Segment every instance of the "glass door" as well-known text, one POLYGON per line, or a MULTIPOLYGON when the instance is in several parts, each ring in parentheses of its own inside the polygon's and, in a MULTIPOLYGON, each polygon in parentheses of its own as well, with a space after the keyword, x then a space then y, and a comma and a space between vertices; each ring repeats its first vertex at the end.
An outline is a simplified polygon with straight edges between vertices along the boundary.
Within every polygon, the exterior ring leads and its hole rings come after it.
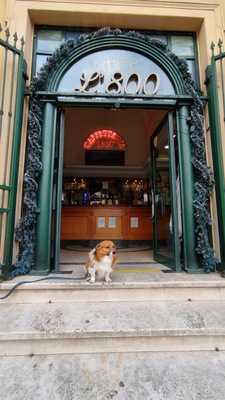
POLYGON ((60 248, 61 226, 61 218, 62 196, 62 191, 63 169, 63 163, 64 141, 64 111, 60 110, 57 116, 56 135, 55 146, 54 169, 53 193, 52 220, 52 225, 51 248, 51 269, 55 271, 59 271, 60 253, 60 248))
POLYGON ((159 262, 177 271, 180 270, 180 258, 182 250, 182 230, 181 213, 180 190, 178 163, 176 127, 174 113, 170 111, 157 129, 151 140, 152 179, 152 208, 153 230, 153 243, 154 259, 159 262))

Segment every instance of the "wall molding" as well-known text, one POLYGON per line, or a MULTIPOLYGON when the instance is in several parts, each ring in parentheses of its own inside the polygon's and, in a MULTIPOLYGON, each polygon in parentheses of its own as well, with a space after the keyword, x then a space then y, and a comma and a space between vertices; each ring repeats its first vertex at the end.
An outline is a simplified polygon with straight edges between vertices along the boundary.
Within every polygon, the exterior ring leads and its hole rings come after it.
MULTIPOLYGON (((32 3, 44 3, 71 4, 84 6, 85 5, 94 5, 108 6, 114 8, 118 6, 124 8, 136 7, 137 8, 162 8, 185 9, 190 10, 188 9, 200 10, 213 11, 222 4, 220 1, 203 0, 197 1, 199 2, 193 1, 189 1, 185 0, 185 1, 179 0, 181 1, 149 0, 150 1, 142 0, 132 0, 125 2, 122 0, 107 1, 105 0, 83 0, 85 1, 77 0, 62 0, 64 1, 56 0, 32 0, 32 3)), ((17 0, 17 2, 30 3, 30 0, 17 0)))

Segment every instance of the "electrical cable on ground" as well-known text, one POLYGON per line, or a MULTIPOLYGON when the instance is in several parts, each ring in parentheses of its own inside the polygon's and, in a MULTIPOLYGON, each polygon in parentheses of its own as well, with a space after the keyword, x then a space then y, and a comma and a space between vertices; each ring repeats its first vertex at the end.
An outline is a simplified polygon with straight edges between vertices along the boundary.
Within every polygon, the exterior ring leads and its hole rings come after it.
POLYGON ((4 300, 10 296, 18 287, 25 284, 34 283, 47 280, 57 280, 82 281, 86 279, 86 276, 79 278, 74 277, 74 278, 65 277, 61 277, 57 276, 59 277, 47 277, 34 280, 24 281, 17 282, 8 292, 7 294, 1 297, 0 296, 0 300, 4 300))

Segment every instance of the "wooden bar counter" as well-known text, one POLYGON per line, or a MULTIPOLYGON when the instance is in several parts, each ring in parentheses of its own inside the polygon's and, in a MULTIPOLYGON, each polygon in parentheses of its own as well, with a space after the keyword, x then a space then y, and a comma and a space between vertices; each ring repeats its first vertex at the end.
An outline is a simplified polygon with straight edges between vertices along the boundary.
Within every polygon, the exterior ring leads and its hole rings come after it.
POLYGON ((147 206, 91 206, 87 207, 71 206, 62 206, 61 240, 102 240, 106 239, 129 240, 152 240, 153 232, 153 225, 151 217, 151 208, 147 206))

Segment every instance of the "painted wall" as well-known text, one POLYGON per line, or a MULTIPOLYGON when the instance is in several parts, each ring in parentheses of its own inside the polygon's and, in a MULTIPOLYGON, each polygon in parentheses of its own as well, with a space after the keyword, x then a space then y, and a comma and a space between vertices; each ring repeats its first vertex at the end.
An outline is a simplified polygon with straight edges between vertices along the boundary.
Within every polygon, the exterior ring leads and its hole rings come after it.
MULTIPOLYGON (((116 0, 112 1, 102 0, 91 0, 87 2, 80 0, 68 0, 63 2, 58 0, 35 0, 31 1, 25 0, 0 0, 0 18, 8 20, 12 31, 17 31, 19 36, 24 36, 26 41, 25 50, 25 55, 28 65, 28 76, 31 69, 33 34, 33 30, 34 24, 57 25, 66 26, 95 26, 100 27, 105 26, 147 29, 186 31, 194 31, 197 33, 199 56, 200 75, 202 91, 206 93, 204 84, 205 76, 205 69, 210 60, 211 51, 210 46, 211 41, 218 42, 218 39, 222 37, 225 42, 225 4, 224 0, 200 0, 196 1, 190 0, 157 0, 159 1, 151 0, 147 2, 144 0, 116 0)), ((28 105, 26 101, 24 124, 22 134, 21 163, 19 182, 17 209, 17 219, 19 219, 21 206, 24 157, 26 141, 26 123, 28 105)), ((216 215, 216 205, 215 200, 212 204, 213 216, 213 232, 215 244, 219 243, 218 242, 216 215)), ((207 110, 206 113, 206 136, 208 159, 211 164, 210 147, 210 138, 209 125, 207 121, 207 110)), ((225 135, 223 135, 223 150, 225 159, 225 135)), ((223 131, 225 131, 224 121, 220 120, 223 131)))
POLYGON ((1 0, 0 5, 0 21, 3 22, 6 18, 6 14, 5 16, 6 10, 6 0, 1 0))
MULTIPOLYGON (((6 20, 6 0, 1 0, 0 3, 0 22, 3 29, 3 25, 6 20)), ((3 59, 3 53, 1 48, 0 50, 0 74, 2 73, 3 67, 2 63, 3 59)))

